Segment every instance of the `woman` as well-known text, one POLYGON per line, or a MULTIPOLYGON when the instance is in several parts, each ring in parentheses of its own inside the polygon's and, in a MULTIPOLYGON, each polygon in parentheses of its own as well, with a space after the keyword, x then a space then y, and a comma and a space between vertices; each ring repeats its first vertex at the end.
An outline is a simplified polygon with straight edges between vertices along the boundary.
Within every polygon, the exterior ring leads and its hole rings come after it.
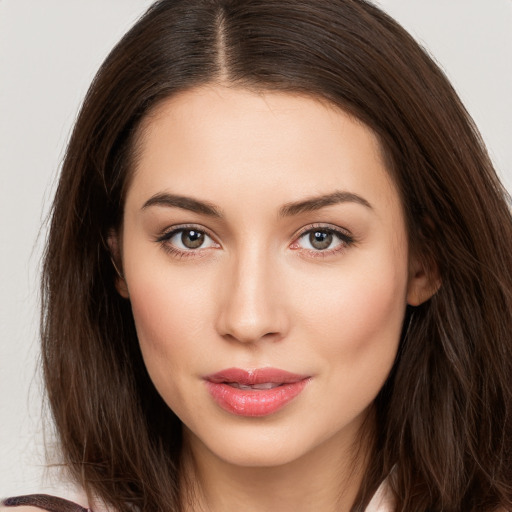
MULTIPOLYGON (((101 500, 115 510, 299 510, 494 511, 512 508, 511 420, 512 222, 505 195, 474 127, 449 83, 432 61, 398 25, 369 3, 351 0, 292 1, 166 0, 156 3, 116 47, 101 68, 89 92, 71 138, 54 205, 43 278, 43 361, 49 399, 69 471, 85 490, 94 511, 101 500)), ((6 501, 7 505, 35 505, 58 510, 55 499, 26 497, 6 501)))

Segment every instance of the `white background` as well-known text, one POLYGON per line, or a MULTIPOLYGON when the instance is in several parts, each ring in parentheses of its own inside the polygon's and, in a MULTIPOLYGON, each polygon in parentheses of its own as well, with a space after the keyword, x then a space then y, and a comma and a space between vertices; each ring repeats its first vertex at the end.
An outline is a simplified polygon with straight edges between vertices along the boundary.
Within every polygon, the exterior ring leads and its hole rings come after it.
MULTIPOLYGON (((0 496, 52 490, 51 480, 44 470, 45 456, 42 435, 41 387, 36 368, 38 338, 38 286, 41 249, 45 234, 43 220, 48 209, 65 146, 80 103, 95 72, 113 45, 150 4, 151 0, 0 0, 0 348, 0 496)), ((406 27, 435 57, 451 79, 481 131, 500 175, 508 188, 512 191, 512 0, 382 0, 378 3, 406 27)))

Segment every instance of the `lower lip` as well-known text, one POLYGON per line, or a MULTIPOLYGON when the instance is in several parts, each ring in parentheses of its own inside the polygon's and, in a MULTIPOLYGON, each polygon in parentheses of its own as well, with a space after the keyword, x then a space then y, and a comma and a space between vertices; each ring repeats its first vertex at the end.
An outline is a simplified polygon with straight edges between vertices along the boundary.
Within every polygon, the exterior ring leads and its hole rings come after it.
POLYGON ((296 382, 287 383, 277 387, 265 390, 249 390, 236 388, 224 383, 206 382, 208 390, 215 401, 221 408, 235 415, 250 417, 260 417, 269 415, 274 413, 281 409, 300 394, 310 379, 307 378, 296 382))

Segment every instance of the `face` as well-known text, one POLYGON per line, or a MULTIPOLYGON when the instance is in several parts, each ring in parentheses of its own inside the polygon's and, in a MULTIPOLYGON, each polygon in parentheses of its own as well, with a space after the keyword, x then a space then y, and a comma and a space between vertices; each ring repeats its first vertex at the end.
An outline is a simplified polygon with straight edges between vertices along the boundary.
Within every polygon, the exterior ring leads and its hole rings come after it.
POLYGON ((145 363, 158 392, 183 422, 186 440, 227 463, 248 466, 267 466, 289 463, 324 446, 345 448, 353 443, 365 414, 386 379, 396 355, 406 304, 419 302, 424 277, 409 259, 405 224, 398 193, 386 169, 378 142, 371 130, 338 109, 309 97, 280 93, 258 93, 212 85, 192 90, 167 99, 145 122, 141 130, 140 153, 126 199, 123 227, 116 241, 125 279, 118 282, 119 292, 130 300, 145 363))

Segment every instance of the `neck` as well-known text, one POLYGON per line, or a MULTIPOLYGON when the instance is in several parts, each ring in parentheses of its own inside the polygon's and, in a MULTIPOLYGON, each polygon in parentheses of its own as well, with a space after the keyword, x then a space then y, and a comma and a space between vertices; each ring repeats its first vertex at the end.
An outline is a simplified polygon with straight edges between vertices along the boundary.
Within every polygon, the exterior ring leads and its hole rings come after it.
MULTIPOLYGON (((286 464, 276 466, 256 467, 233 465, 218 457, 188 431, 184 437, 186 441, 183 456, 183 467, 184 511, 189 512, 263 512, 279 510, 281 512, 332 512, 342 510, 347 511, 351 509, 361 484, 369 456, 370 450, 367 443, 344 445, 343 440, 331 438, 300 458, 286 464)), ((364 440, 370 437, 361 435, 364 440)))

